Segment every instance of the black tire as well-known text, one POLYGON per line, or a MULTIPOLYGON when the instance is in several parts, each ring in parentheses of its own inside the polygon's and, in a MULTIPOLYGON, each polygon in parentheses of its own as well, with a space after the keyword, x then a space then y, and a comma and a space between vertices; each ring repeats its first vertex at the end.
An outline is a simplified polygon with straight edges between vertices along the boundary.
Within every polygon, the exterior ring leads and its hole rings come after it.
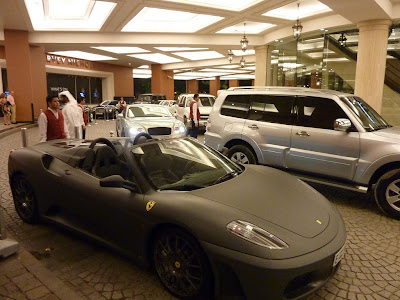
POLYGON ((382 211, 393 218, 400 219, 400 169, 395 169, 386 173, 380 177, 375 188, 375 199, 377 204, 382 211))
POLYGON ((29 182, 23 175, 18 175, 13 177, 11 181, 11 189, 14 201, 15 208, 18 214, 23 221, 30 224, 34 224, 38 222, 39 219, 38 206, 37 202, 32 185, 29 182))
POLYGON ((211 268, 207 258, 197 241, 190 235, 184 231, 176 228, 169 228, 158 233, 153 244, 153 260, 156 271, 163 285, 168 289, 170 293, 182 299, 213 299, 213 278, 211 268))
POLYGON ((244 164, 257 164, 256 156, 255 155, 252 150, 247 147, 248 146, 240 145, 235 145, 228 150, 227 155, 231 160, 237 163, 244 164))

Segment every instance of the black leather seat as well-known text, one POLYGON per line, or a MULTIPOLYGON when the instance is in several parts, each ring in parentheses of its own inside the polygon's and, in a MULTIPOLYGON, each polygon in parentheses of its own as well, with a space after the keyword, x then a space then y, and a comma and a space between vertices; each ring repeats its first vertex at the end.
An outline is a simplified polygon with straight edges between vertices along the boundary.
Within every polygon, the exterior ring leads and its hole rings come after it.
POLYGON ((115 152, 111 148, 107 146, 102 146, 97 149, 96 154, 95 163, 93 167, 93 173, 100 178, 104 178, 113 175, 119 175, 126 179, 128 178, 129 173, 129 169, 127 164, 119 159, 115 152))
POLYGON ((95 156, 94 150, 92 149, 86 149, 85 154, 84 152, 84 157, 80 159, 79 165, 80 166, 78 167, 87 172, 91 172, 93 167, 95 156))

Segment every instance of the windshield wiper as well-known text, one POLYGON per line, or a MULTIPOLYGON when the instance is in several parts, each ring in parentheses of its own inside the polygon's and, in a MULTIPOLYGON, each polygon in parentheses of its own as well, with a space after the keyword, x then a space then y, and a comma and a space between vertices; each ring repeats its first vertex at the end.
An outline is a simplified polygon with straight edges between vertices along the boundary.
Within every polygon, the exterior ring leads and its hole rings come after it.
POLYGON ((227 173, 217 179, 213 182, 213 186, 215 184, 217 184, 230 179, 236 177, 239 173, 235 172, 237 171, 234 171, 227 173))
POLYGON ((195 190, 197 189, 204 188, 204 186, 197 185, 193 184, 182 184, 184 185, 173 186, 161 189, 159 190, 170 190, 187 191, 195 190))

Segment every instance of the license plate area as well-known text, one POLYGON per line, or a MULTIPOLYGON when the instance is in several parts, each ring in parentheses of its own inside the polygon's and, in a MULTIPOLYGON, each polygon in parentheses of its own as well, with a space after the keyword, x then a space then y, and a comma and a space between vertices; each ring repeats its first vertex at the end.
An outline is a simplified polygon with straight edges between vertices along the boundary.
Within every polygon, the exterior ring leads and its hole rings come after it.
POLYGON ((334 267, 343 259, 345 252, 345 248, 346 244, 344 244, 340 250, 335 254, 333 263, 333 267, 334 267))

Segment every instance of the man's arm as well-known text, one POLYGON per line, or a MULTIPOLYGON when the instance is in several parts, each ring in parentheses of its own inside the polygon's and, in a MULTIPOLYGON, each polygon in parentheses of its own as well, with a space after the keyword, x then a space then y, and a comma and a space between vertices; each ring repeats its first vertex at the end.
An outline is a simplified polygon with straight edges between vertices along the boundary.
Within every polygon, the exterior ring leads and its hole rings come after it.
POLYGON ((39 142, 46 142, 47 140, 47 123, 48 123, 46 115, 42 112, 39 117, 38 119, 39 135, 39 142))

